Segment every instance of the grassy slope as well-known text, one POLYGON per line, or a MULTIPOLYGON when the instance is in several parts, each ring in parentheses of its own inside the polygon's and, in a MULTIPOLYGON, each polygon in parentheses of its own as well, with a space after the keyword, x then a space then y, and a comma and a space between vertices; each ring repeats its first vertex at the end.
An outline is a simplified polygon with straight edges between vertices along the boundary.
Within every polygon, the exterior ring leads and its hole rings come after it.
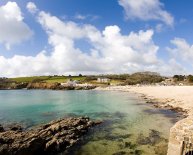
MULTIPOLYGON (((98 85, 100 86, 107 85, 107 83, 98 83, 97 80, 86 81, 86 77, 84 76, 81 77, 77 76, 70 76, 72 77, 64 76, 51 76, 53 77, 47 76, 36 76, 32 77, 24 77, 10 78, 10 80, 18 82, 31 82, 35 80, 41 80, 42 82, 53 83, 57 83, 55 82, 62 83, 66 82, 70 79, 75 80, 81 81, 79 82, 84 81, 82 82, 98 85)), ((111 84, 118 84, 124 82, 121 80, 111 80, 111 84)))
POLYGON ((38 77, 40 76, 35 76, 33 77, 20 77, 14 78, 10 78, 10 80, 18 82, 31 82, 36 79, 38 79, 45 80, 49 78, 48 76, 44 76, 38 77))
POLYGON ((50 78, 46 80, 45 81, 49 83, 53 83, 58 82, 59 83, 66 82, 70 79, 75 80, 82 81, 86 78, 84 77, 54 77, 50 78))
POLYGON ((76 77, 71 76, 73 77, 56 76, 51 76, 53 77, 47 76, 36 76, 32 77, 24 77, 10 78, 10 80, 18 82, 31 82, 35 80, 41 80, 45 82, 52 83, 58 82, 60 83, 65 82, 70 79, 75 80, 79 80, 81 81, 85 79, 85 77, 80 77, 74 76, 76 77))

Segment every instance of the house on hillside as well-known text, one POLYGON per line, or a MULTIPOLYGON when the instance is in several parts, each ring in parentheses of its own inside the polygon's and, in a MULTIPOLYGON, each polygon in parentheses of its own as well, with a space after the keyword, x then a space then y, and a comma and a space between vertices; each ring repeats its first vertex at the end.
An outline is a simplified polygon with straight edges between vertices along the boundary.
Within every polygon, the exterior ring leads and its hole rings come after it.
POLYGON ((78 83, 79 85, 79 81, 75 80, 69 80, 65 83, 61 83, 62 86, 66 86, 75 87, 78 83))
POLYGON ((110 81, 110 79, 106 78, 99 78, 98 77, 97 82, 102 83, 109 83, 110 81))

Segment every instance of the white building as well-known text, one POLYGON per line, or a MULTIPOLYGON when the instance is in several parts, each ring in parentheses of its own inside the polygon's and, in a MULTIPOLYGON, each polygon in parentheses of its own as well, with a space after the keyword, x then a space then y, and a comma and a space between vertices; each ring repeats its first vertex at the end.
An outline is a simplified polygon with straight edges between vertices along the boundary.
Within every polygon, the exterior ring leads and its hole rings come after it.
POLYGON ((62 86, 68 86, 75 87, 78 83, 78 81, 74 80, 75 81, 69 80, 65 83, 61 83, 62 86))
POLYGON ((106 83, 110 82, 110 79, 106 78, 99 78, 98 77, 97 82, 102 83, 106 83))

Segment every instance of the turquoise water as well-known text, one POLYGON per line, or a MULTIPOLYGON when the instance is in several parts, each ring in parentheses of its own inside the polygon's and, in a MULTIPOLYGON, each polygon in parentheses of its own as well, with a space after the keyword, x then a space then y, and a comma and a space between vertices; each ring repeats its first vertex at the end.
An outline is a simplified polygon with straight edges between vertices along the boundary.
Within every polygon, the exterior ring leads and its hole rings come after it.
POLYGON ((92 155, 108 155, 115 154, 113 155, 128 154, 147 154, 151 155, 158 154, 165 154, 167 149, 167 141, 169 134, 169 129, 179 118, 178 114, 165 110, 156 109, 150 105, 140 100, 138 96, 126 92, 94 91, 61 91, 39 90, 4 90, 0 92, 0 124, 5 124, 13 122, 18 122, 23 124, 27 128, 43 123, 49 122, 51 120, 62 117, 77 116, 86 115, 93 119, 104 120, 103 124, 91 131, 89 135, 85 136, 81 144, 73 147, 71 151, 63 154, 92 155))

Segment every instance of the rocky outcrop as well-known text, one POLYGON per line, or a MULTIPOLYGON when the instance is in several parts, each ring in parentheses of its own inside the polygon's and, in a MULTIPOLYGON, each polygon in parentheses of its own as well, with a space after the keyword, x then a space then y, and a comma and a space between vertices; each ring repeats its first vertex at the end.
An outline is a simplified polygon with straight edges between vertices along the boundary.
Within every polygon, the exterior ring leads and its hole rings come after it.
POLYGON ((23 89, 27 87, 28 83, 23 82, 21 83, 10 82, 8 83, 0 83, 0 90, 5 90, 18 89, 23 89))
POLYGON ((90 121, 88 117, 82 117, 78 118, 72 118, 62 119, 55 121, 53 121, 49 123, 35 128, 28 131, 15 130, 11 130, 5 131, 4 130, 2 126, 0 126, 1 130, 0 131, 0 155, 33 155, 56 154, 56 153, 64 151, 72 146, 77 143, 80 139, 88 130, 90 128, 96 125, 102 123, 100 122, 96 122, 90 121))
POLYGON ((62 85, 59 83, 50 83, 42 82, 39 82, 35 83, 30 83, 27 85, 27 89, 45 89, 60 90, 88 90, 96 88, 97 87, 93 85, 87 86, 74 86, 62 85))
POLYGON ((15 85, 10 88, 12 89, 23 89, 27 87, 28 83, 24 82, 16 84, 15 85))
POLYGON ((27 89, 56 89, 60 87, 60 83, 52 83, 40 82, 32 83, 34 82, 30 83, 27 85, 27 89))

